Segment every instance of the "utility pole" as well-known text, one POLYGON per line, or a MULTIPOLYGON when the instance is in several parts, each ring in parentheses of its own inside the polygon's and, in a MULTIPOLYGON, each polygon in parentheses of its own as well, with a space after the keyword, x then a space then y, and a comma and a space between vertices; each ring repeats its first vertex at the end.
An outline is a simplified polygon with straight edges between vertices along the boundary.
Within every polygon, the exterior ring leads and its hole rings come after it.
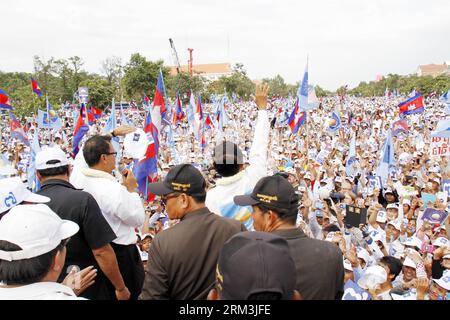
POLYGON ((189 55, 189 73, 192 78, 193 72, 193 56, 192 51, 195 49, 189 48, 188 47, 189 55))

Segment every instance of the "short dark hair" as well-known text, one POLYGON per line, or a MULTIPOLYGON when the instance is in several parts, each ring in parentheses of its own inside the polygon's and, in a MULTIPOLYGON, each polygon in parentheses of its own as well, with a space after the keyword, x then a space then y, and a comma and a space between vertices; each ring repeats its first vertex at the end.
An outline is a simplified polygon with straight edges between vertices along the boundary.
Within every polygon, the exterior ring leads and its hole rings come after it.
POLYGON ((188 195, 192 197, 197 204, 205 203, 206 197, 206 193, 198 195, 188 195))
MULTIPOLYGON (((49 177, 61 175, 69 174, 69 166, 67 165, 63 166, 62 166, 54 168, 50 168, 41 170, 37 170, 37 171, 41 176, 45 177, 49 177)), ((50 160, 50 161, 46 163, 51 164, 52 161, 59 161, 57 160, 50 160)))
POLYGON ((296 224, 297 219, 298 209, 297 208, 293 209, 286 209, 272 208, 260 203, 260 204, 255 205, 264 213, 270 210, 271 210, 277 214, 281 220, 287 223, 292 224, 296 224))
POLYGON ((233 164, 218 164, 214 162, 214 168, 218 174, 222 176, 223 177, 229 177, 237 174, 240 170, 240 165, 235 163, 233 164))
POLYGON ((99 163, 101 155, 109 153, 109 144, 111 140, 110 136, 95 135, 87 140, 85 144, 83 149, 83 153, 85 160, 89 167, 91 167, 99 163))
POLYGON ((380 259, 380 263, 384 263, 389 268, 390 272, 390 274, 394 274, 394 278, 398 276, 402 270, 403 264, 401 260, 392 256, 385 256, 380 259))
POLYGON ((282 294, 281 294, 278 292, 256 292, 258 293, 254 293, 248 296, 247 300, 282 300, 282 294))
POLYGON ((323 231, 328 232, 337 232, 341 231, 339 227, 338 226, 334 224, 329 224, 331 225, 326 226, 323 231))
MULTIPOLYGON (((8 285, 25 285, 40 282, 49 271, 53 260, 59 250, 60 251, 64 246, 64 239, 56 248, 49 252, 34 258, 12 261, 0 260, 0 281, 4 282, 8 285)), ((7 251, 14 251, 23 250, 20 246, 6 241, 0 240, 0 250, 7 251)))

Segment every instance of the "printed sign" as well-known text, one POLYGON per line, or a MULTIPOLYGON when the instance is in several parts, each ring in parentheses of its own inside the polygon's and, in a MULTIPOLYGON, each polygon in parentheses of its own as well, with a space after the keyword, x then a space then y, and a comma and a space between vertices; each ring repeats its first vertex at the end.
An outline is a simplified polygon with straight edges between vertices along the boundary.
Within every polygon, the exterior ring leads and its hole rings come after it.
POLYGON ((346 215, 344 219, 345 223, 357 228, 359 228, 360 223, 361 224, 366 224, 367 222, 367 208, 361 208, 353 206, 347 205, 346 208, 346 215))
POLYGON ((381 190, 382 183, 381 182, 381 177, 377 176, 368 176, 367 179, 368 179, 368 183, 372 190, 377 189, 377 188, 381 190))
POLYGON ((344 293, 342 299, 343 300, 370 300, 371 298, 370 294, 361 288, 354 282, 352 280, 348 280, 345 284, 344 289, 344 293))
POLYGON ((430 150, 431 156, 450 156, 450 138, 434 137, 432 137, 431 141, 430 150))
POLYGON ((450 179, 446 179, 442 181, 442 191, 446 192, 448 197, 450 197, 450 179))
POLYGON ((437 199, 436 195, 428 193, 426 193, 422 192, 421 195, 422 201, 424 205, 425 208, 427 208, 429 203, 431 202, 433 204, 435 203, 437 199))
POLYGON ((446 218, 447 218, 448 214, 447 212, 438 210, 437 209, 427 208, 424 212, 421 218, 422 220, 426 220, 432 224, 440 224, 442 225, 446 218))

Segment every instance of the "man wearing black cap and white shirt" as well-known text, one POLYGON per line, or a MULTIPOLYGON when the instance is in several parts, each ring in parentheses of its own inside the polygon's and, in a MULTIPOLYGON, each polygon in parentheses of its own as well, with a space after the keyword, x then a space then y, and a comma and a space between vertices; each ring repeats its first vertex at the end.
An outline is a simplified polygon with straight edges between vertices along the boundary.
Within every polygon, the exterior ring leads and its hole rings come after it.
POLYGON ((77 266, 81 269, 94 265, 98 271, 95 283, 81 295, 91 300, 129 299, 129 292, 125 285, 119 269, 115 253, 110 244, 117 237, 104 217, 95 199, 91 194, 77 189, 69 182, 70 170, 66 154, 58 146, 41 150, 36 156, 36 164, 37 176, 42 186, 38 193, 49 197, 52 201, 47 205, 58 214, 61 218, 75 222, 80 226, 80 231, 72 239, 67 248, 67 254, 65 268, 61 275, 62 279, 69 271, 68 267, 77 266), (111 296, 110 288, 111 283, 116 289, 115 295, 111 296))
POLYGON ((55 282, 64 268, 67 241, 80 230, 75 222, 60 219, 49 207, 43 204, 35 204, 33 205, 20 205, 13 208, 0 222, 0 300, 72 300, 78 298, 70 287, 55 282))
POLYGON ((250 210, 237 206, 233 202, 233 196, 240 194, 249 194, 259 179, 267 175, 267 154, 269 139, 269 134, 270 126, 267 111, 267 99, 268 85, 262 85, 257 87, 256 92, 256 103, 258 107, 258 115, 255 126, 254 139, 249 156, 249 161, 250 165, 244 170, 244 158, 242 152, 235 143, 228 141, 218 144, 214 151, 214 167, 218 174, 223 177, 216 182, 216 186, 208 191, 206 201, 206 205, 212 212, 229 218, 233 218, 245 223, 247 228, 251 228, 250 210))
POLYGON ((245 227, 237 221, 221 217, 213 213, 205 206, 206 188, 206 182, 200 171, 190 164, 183 164, 172 167, 163 182, 149 184, 148 188, 150 192, 160 196, 165 204, 169 219, 180 219, 179 223, 172 227, 161 232, 156 235, 149 250, 145 281, 140 299, 173 299, 182 300, 205 299, 209 291, 214 285, 217 260, 224 243, 235 234, 241 231, 245 231, 245 227))
MULTIPOLYGON (((107 136, 95 135, 87 140, 83 149, 83 156, 88 168, 80 168, 75 177, 71 174, 70 181, 75 187, 90 193, 96 200, 106 220, 117 237, 113 241, 111 245, 115 251, 120 270, 126 287, 129 291, 131 300, 137 299, 141 291, 144 278, 144 271, 142 261, 136 245, 137 239, 135 228, 141 228, 144 222, 145 213, 141 199, 136 191, 137 187, 136 179, 131 171, 127 171, 122 183, 118 183, 112 174, 116 167, 115 157, 117 153, 111 142, 111 137, 107 136)), ((117 289, 126 291, 125 287, 119 288, 110 287, 113 296, 117 289)))
POLYGON ((344 270, 342 260, 342 255, 338 247, 334 244, 320 240, 308 238, 301 229, 296 228, 296 223, 299 201, 298 196, 289 182, 280 176, 270 176, 261 179, 256 185, 251 195, 243 195, 234 197, 235 204, 243 206, 252 206, 253 210, 252 214, 254 229, 258 231, 270 232, 285 238, 289 245, 291 254, 296 265, 297 273, 297 281, 296 288, 304 300, 324 300, 341 299, 343 292, 344 270))
POLYGON ((295 290, 296 278, 296 271, 295 264, 290 254, 287 241, 278 235, 262 232, 247 232, 237 233, 224 244, 220 254, 216 270, 216 286, 208 295, 208 300, 300 300, 300 294, 295 290))

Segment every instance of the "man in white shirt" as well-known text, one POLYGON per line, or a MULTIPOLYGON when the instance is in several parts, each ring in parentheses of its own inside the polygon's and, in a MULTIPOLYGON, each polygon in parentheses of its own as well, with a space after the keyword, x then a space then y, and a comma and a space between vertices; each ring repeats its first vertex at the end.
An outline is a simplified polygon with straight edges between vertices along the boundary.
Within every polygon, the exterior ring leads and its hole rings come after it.
POLYGON ((79 229, 78 225, 71 221, 63 220, 47 206, 43 204, 34 204, 30 205, 20 205, 13 208, 0 220, 0 300, 74 300, 83 298, 77 298, 73 290, 67 286, 56 282, 63 269, 66 255, 66 245, 71 236, 77 233, 79 229))
MULTIPOLYGON (((88 168, 81 168, 76 176, 71 176, 70 182, 75 186, 91 194, 97 202, 105 218, 117 237, 111 244, 116 254, 120 270, 126 286, 130 292, 130 299, 137 299, 142 289, 144 278, 144 271, 142 262, 136 246, 137 237, 134 229, 142 227, 145 215, 142 202, 136 191, 137 185, 136 180, 132 172, 128 170, 125 173, 122 184, 118 183, 111 174, 115 167, 115 157, 117 153, 111 143, 111 137, 96 135, 87 140, 83 149, 83 155, 88 168)), ((114 287, 110 288, 114 294, 114 287)))
POLYGON ((267 99, 268 85, 262 85, 257 87, 256 96, 256 103, 258 107, 258 115, 255 128, 254 139, 249 156, 249 161, 250 165, 244 170, 244 161, 242 152, 236 144, 228 141, 220 144, 215 148, 214 157, 214 163, 216 171, 223 177, 217 181, 216 186, 207 192, 206 201, 206 206, 213 212, 222 216, 236 219, 244 223, 247 229, 252 228, 251 211, 251 207, 241 207, 234 204, 233 197, 239 194, 250 194, 259 179, 267 175, 267 152, 269 140, 269 134, 270 126, 267 111, 267 99))

